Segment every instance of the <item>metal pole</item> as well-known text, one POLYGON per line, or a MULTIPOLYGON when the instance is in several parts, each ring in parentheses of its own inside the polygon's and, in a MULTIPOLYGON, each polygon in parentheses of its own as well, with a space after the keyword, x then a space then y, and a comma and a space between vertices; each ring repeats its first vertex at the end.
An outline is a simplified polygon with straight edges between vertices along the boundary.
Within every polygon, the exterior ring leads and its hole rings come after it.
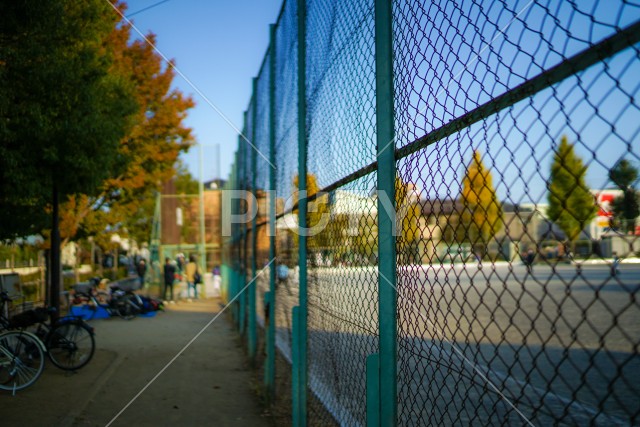
MULTIPOLYGON (((247 295, 243 291, 246 284, 247 245, 247 230, 246 217, 245 215, 241 228, 241 233, 240 237, 241 251, 240 282, 238 287, 240 306, 240 316, 239 329, 241 334, 245 333, 246 329, 247 295)), ((248 144, 242 137, 240 140, 240 188, 245 191, 248 190, 247 185, 247 158, 248 144)), ((245 110, 244 115, 244 121, 243 134, 246 134, 247 122, 246 124, 247 113, 245 110)), ((243 209, 248 210, 248 206, 246 203, 243 209)))
POLYGON ((218 143, 219 144, 215 144, 216 156, 216 166, 215 177, 218 181, 217 185, 218 184, 220 184, 221 178, 221 169, 220 164, 221 166, 220 149, 220 144, 218 143))
MULTIPOLYGON (((239 225, 236 223, 233 224, 232 238, 234 249, 233 272, 233 284, 232 288, 233 290, 231 298, 234 302, 233 306, 234 320, 239 323, 239 302, 236 298, 237 294, 239 277, 239 268, 241 256, 239 241, 240 240, 239 231, 239 225)), ((233 177, 233 184, 232 188, 238 190, 239 188, 240 156, 240 144, 241 138, 239 135, 238 140, 238 147, 235 156, 235 163, 233 177)), ((238 216, 239 213, 239 200, 234 198, 233 205, 233 213, 238 216)))
POLYGON ((270 268, 269 330, 267 335, 268 339, 267 344, 267 358, 266 381, 268 401, 273 401, 275 394, 275 330, 276 276, 276 262, 274 261, 276 257, 276 202, 275 198, 276 182, 276 169, 272 166, 276 164, 276 156, 275 149, 276 143, 275 120, 275 93, 276 87, 275 83, 276 65, 275 59, 276 26, 272 24, 270 27, 270 43, 269 51, 270 56, 269 103, 269 141, 270 147, 269 154, 271 166, 270 175, 269 225, 270 259, 273 261, 270 268))
MULTIPOLYGON (((205 215, 204 192, 204 185, 203 176, 204 172, 203 161, 203 147, 201 143, 199 146, 199 221, 200 237, 199 254, 200 274, 204 281, 205 274, 207 270, 206 265, 206 252, 205 248, 206 243, 205 230, 205 215)), ((204 292, 204 285, 203 287, 202 286, 204 292)))
MULTIPOLYGON (((307 280, 307 238, 306 233, 300 233, 299 238, 299 296, 298 325, 297 329, 298 335, 298 355, 297 377, 299 384, 297 388, 298 394, 297 400, 298 408, 293 409, 299 411, 298 416, 293 418, 302 426, 307 426, 307 324, 308 310, 307 299, 308 295, 307 280)), ((298 94, 298 189, 301 192, 307 190, 307 145, 306 122, 306 0, 298 0, 297 4, 298 12, 298 74, 297 78, 298 94)), ((307 228, 307 194, 303 192, 304 196, 299 199, 299 228, 307 228)))
MULTIPOLYGON (((249 321, 248 348, 249 356, 252 364, 254 363, 257 351, 257 336, 256 313, 256 286, 255 279, 257 272, 257 263, 256 259, 257 245, 257 215, 254 215, 252 219, 251 250, 252 254, 251 263, 251 278, 252 282, 248 289, 249 295, 249 321)), ((256 138, 257 84, 257 78, 253 78, 253 82, 252 111, 251 136, 253 144, 256 145, 256 138)), ((255 149, 251 149, 252 192, 256 195, 257 156, 255 149)))
MULTIPOLYGON (((379 250, 379 315, 380 417, 380 426, 395 426, 397 417, 397 405, 396 306, 397 302, 396 283, 396 268, 395 213, 386 211, 379 197, 378 202, 379 250)), ((376 69, 376 114, 378 167, 377 172, 379 194, 386 195, 395 204, 395 179, 396 173, 394 147, 393 80, 392 23, 392 5, 388 0, 375 0, 375 47, 376 69), (388 147, 389 142, 392 146, 388 147)))

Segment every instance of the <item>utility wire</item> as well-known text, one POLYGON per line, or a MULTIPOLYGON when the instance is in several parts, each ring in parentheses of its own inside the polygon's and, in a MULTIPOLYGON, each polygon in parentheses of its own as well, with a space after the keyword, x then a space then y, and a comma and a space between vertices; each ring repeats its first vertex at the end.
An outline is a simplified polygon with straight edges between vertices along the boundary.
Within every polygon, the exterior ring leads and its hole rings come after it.
POLYGON ((153 8, 161 4, 168 2, 170 0, 163 0, 144 8, 132 13, 128 14, 127 13, 127 18, 130 18, 135 15, 153 8))

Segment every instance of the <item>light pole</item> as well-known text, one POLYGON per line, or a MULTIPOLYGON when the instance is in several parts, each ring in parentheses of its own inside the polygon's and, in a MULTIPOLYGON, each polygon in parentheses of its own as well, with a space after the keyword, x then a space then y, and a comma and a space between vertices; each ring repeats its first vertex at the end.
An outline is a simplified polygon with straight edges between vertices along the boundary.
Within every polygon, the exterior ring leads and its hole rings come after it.
POLYGON ((199 261, 201 276, 204 279, 206 271, 206 262, 205 223, 204 200, 204 187, 203 174, 204 170, 203 163, 203 145, 199 143, 199 229, 200 233, 199 256, 199 261))

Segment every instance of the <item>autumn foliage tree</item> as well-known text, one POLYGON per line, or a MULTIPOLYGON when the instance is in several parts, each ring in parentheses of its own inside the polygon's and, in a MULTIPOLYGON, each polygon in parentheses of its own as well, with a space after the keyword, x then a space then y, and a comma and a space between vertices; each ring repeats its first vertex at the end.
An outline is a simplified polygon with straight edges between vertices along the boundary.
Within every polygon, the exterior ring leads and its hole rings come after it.
POLYGON ((597 210, 594 198, 586 184, 587 166, 583 164, 582 159, 575 153, 574 146, 568 142, 567 137, 563 136, 552 160, 550 176, 548 183, 549 192, 548 197, 549 207, 547 213, 549 219, 557 224, 566 235, 569 241, 573 245, 586 225, 595 217, 597 210))
POLYGON ((418 247, 421 234, 420 222, 419 221, 422 215, 419 195, 414 185, 405 181, 397 175, 395 181, 395 205, 397 228, 398 234, 396 238, 398 254, 405 264, 409 264, 419 262, 419 258, 418 247))
POLYGON ((475 245, 485 246, 503 226, 502 215, 502 207, 492 183, 492 177, 490 172, 483 164, 479 151, 475 150, 470 163, 465 170, 460 197, 462 207, 459 216, 458 233, 461 238, 460 241, 465 241, 475 245))
MULTIPOLYGON (((309 248, 324 247, 327 245, 327 234, 323 229, 329 224, 329 214, 328 195, 324 194, 307 203, 307 207, 306 228, 309 229, 309 237, 307 244, 309 248)), ((319 192, 316 175, 312 174, 307 174, 306 179, 306 184, 307 198, 311 198, 319 192)), ((299 184, 299 178, 297 174, 292 180, 293 190, 292 201, 295 207, 299 201, 299 194, 298 190, 299 184)), ((293 213, 297 216, 298 210, 294 208, 293 213)), ((294 238, 297 243, 297 234, 294 238)))
POLYGON ((366 214, 358 218, 357 231, 357 235, 354 240, 354 244, 356 252, 362 255, 367 259, 372 260, 378 255, 378 229, 376 212, 371 212, 370 214, 366 214))
MULTIPOLYGON (((121 167, 102 182, 100 194, 96 196, 80 193, 71 195, 63 211, 63 235, 67 241, 75 238, 102 233, 107 229, 116 230, 120 233, 126 233, 141 242, 149 239, 152 223, 155 191, 159 190, 160 185, 175 173, 175 164, 181 151, 185 151, 194 143, 191 131, 183 122, 189 109, 194 106, 193 100, 170 86, 176 73, 169 64, 163 64, 162 58, 154 49, 156 39, 154 34, 148 34, 145 40, 131 40, 131 26, 121 21, 111 32, 106 47, 113 57, 112 73, 122 76, 131 84, 138 107, 130 130, 120 141, 117 151, 118 155, 123 161, 121 167)), ((126 5, 120 2, 119 9, 124 10, 126 5)))

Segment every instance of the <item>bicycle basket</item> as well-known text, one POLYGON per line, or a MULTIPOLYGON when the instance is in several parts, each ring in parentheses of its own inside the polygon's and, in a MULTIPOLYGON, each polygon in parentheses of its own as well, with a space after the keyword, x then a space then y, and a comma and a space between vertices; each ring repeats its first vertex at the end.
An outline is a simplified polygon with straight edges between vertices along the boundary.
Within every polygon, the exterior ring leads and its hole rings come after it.
POLYGON ((48 312, 46 308, 36 308, 36 309, 24 311, 11 317, 9 324, 10 328, 24 328, 38 323, 47 321, 48 317, 48 312))

